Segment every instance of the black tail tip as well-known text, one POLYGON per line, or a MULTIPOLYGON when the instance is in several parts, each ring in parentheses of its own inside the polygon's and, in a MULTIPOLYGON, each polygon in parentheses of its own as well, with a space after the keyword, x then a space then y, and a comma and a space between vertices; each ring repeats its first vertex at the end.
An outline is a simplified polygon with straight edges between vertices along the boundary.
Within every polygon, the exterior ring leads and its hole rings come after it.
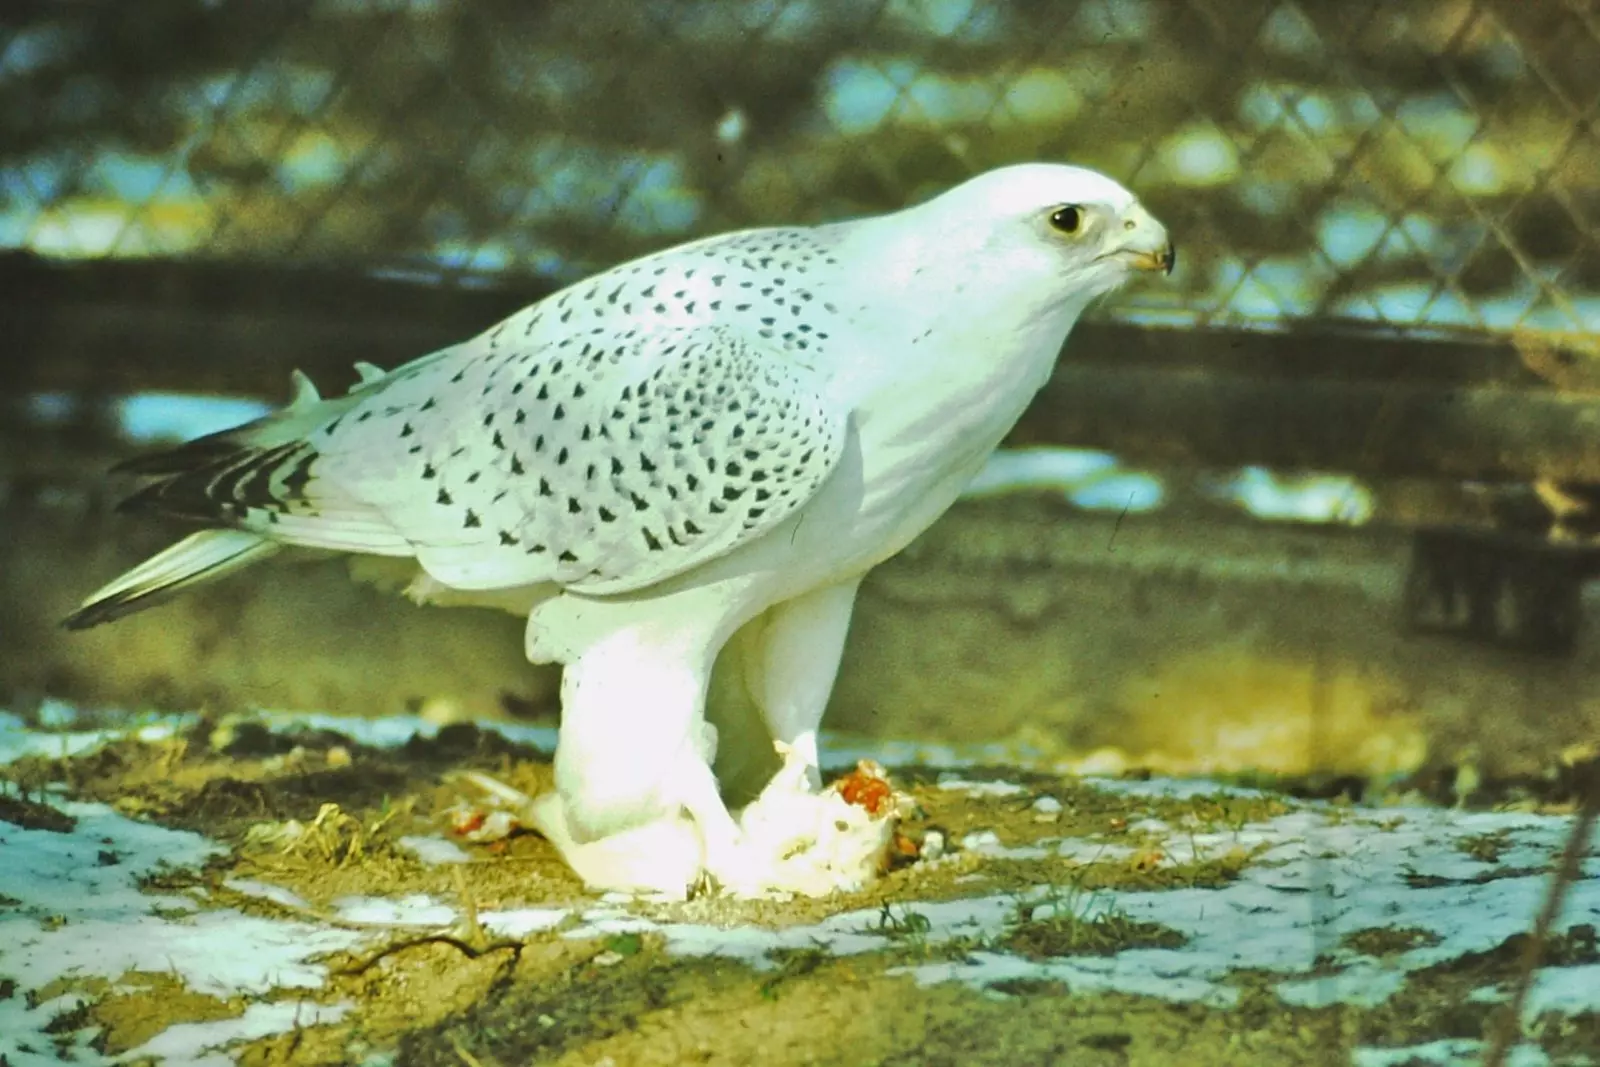
POLYGON ((143 597, 113 597, 84 605, 61 620, 58 626, 70 632, 84 631, 116 620, 134 612, 145 606, 143 597))
POLYGON ((242 446, 232 438, 232 431, 224 431, 191 441, 177 447, 137 454, 115 463, 109 470, 114 474, 141 476, 168 476, 187 472, 238 454, 242 446))
POLYGON ((72 632, 88 630, 104 620, 93 605, 74 612, 59 621, 59 625, 62 629, 72 632))
POLYGON ((144 487, 122 499, 115 506, 114 511, 118 514, 128 514, 146 511, 157 510, 166 483, 159 482, 144 487))

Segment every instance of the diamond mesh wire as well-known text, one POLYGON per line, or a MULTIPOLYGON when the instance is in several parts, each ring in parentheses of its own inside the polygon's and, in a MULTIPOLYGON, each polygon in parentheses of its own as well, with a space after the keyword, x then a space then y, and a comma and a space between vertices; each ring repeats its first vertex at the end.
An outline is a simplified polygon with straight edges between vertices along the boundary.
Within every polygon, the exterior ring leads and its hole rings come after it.
POLYGON ((142 4, 21 5, 0 21, 0 247, 68 257, 166 256, 332 263, 360 271, 423 273, 456 283, 506 273, 561 281, 666 243, 733 226, 821 219, 896 206, 985 167, 1026 158, 1064 158, 1106 170, 1133 186, 1181 239, 1179 286, 1118 303, 1110 313, 1149 320, 1222 324, 1362 318, 1408 328, 1600 330, 1600 61, 1600 9, 1590 0, 556 0, 533 5, 479 0, 304 0, 268 5, 153 0, 142 4))

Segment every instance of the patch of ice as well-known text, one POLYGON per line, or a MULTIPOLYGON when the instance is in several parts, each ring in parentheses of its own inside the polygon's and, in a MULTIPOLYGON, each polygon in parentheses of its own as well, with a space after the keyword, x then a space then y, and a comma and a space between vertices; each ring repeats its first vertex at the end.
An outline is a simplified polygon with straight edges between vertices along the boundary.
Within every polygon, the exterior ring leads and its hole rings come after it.
MULTIPOLYGON (((431 739, 443 728, 440 724, 416 715, 392 715, 379 718, 362 718, 316 713, 262 710, 262 721, 274 728, 294 727, 327 730, 341 734, 360 744, 376 748, 391 748, 405 745, 416 737, 431 739)), ((501 721, 478 723, 479 728, 497 733, 515 743, 526 744, 546 752, 554 752, 558 731, 553 727, 501 721)))
POLYGON ((1021 860, 1035 860, 1047 858, 1052 852, 1049 841, 1026 846, 1005 846, 994 830, 982 830, 968 833, 958 840, 958 846, 963 851, 977 853, 988 857, 1021 860))
POLYGON ((1597 992, 1600 988, 1600 964, 1588 964, 1579 966, 1542 968, 1536 975, 1528 996, 1526 1015, 1534 1018, 1546 1013, 1573 1014, 1596 1011, 1597 992))
MULTIPOLYGON (((91 919, 110 919, 145 913, 154 905, 192 907, 192 902, 178 896, 150 896, 139 891, 137 881, 167 867, 191 867, 202 863, 222 849, 198 835, 135 822, 100 804, 52 799, 51 806, 77 820, 72 833, 24 828, 0 821, 0 847, 8 861, 0 866, 0 895, 20 901, 23 914, 31 917, 58 916, 70 922, 91 919)), ((11 910, 0 923, 0 931, 12 929, 20 917, 11 910)))
MULTIPOLYGON (((20 715, 0 710, 0 765, 32 755, 63 757, 79 754, 109 742, 131 736, 148 742, 169 738, 200 721, 197 714, 151 715, 128 713, 127 724, 91 729, 40 729, 30 726, 20 715)), ((441 725, 411 714, 370 719, 317 713, 258 710, 259 721, 273 729, 324 729, 341 734, 356 742, 374 748, 400 747, 416 737, 435 738, 441 725)), ((514 742, 527 744, 546 752, 554 752, 557 735, 555 728, 517 723, 487 722, 480 725, 514 742)), ((70 726, 81 718, 69 705, 57 705, 50 714, 50 725, 70 726)), ((118 721, 116 716, 106 714, 100 720, 118 721)))
POLYGON ((245 895, 262 899, 290 908, 303 909, 310 907, 304 899, 287 888, 253 879, 235 878, 224 879, 223 886, 245 895))
MULTIPOLYGON (((1501 862, 1513 854, 1545 867, 1562 848, 1571 820, 1541 816, 1454 813, 1421 808, 1378 826, 1314 811, 1298 812, 1224 834, 1193 835, 1201 854, 1234 845, 1263 848, 1237 881, 1220 888, 1138 892, 1106 891, 1095 897, 1137 921, 1158 923, 1187 935, 1187 943, 1179 949, 1131 950, 1105 960, 1024 963, 1036 977, 1063 979, 1078 988, 1091 973, 1096 987, 1133 992, 1190 988, 1189 981, 1218 983, 1237 968, 1265 969, 1291 976, 1308 972, 1319 955, 1343 967, 1330 976, 1281 982, 1278 994, 1293 1004, 1378 1003, 1403 985, 1406 972, 1493 948, 1529 926, 1543 899, 1545 878, 1514 874, 1515 867, 1481 863, 1462 853, 1460 840, 1475 833, 1503 831, 1510 840, 1501 862), (1368 929, 1421 929, 1436 941, 1380 962, 1340 945, 1345 935, 1368 929)), ((1547 968, 1540 973, 1549 1010, 1600 1011, 1600 986, 1588 968, 1547 968)), ((1559 927, 1600 921, 1600 871, 1586 869, 1584 880, 1572 887, 1559 927)), ((961 980, 982 986, 994 966, 940 963, 907 969, 921 981, 961 980)), ((1190 837, 1174 833, 1174 851, 1190 837)))
MULTIPOLYGON (((1392 1048, 1358 1047, 1352 1053, 1352 1067, 1413 1067, 1424 1063, 1433 1067, 1479 1067, 1484 1049, 1483 1042, 1467 1039, 1447 1039, 1410 1046, 1392 1048)), ((1550 1059, 1537 1045, 1521 1044, 1512 1049, 1507 1059, 1507 1067, 1549 1067, 1550 1059)))
POLYGON ((414 894, 394 900, 360 896, 344 897, 333 901, 333 908, 338 917, 348 922, 365 924, 448 927, 458 922, 460 918, 456 910, 450 905, 438 902, 426 894, 414 894))
POLYGON ((327 970, 310 958, 351 947, 357 938, 352 933, 306 923, 266 920, 227 910, 201 912, 178 920, 155 915, 117 917, 73 922, 54 930, 20 931, 0 958, 0 965, 24 975, 30 984, 45 985, 58 978, 114 977, 130 971, 149 971, 172 974, 198 993, 224 998, 240 993, 266 993, 278 988, 316 988, 322 985, 327 970))
MULTIPOLYGON (((1251 850, 1252 860, 1238 879, 1220 888, 1083 894, 1073 905, 1104 909, 1180 931, 1188 941, 1176 949, 1129 949, 1109 957, 1032 961, 982 947, 965 958, 903 968, 919 982, 960 981, 983 989, 1006 978, 1044 978, 1082 990, 1110 990, 1223 1005, 1237 995, 1227 980, 1241 967, 1280 974, 1277 995, 1291 1004, 1382 1003, 1418 969, 1492 948, 1529 927, 1547 886, 1543 872, 1563 847, 1571 819, 1531 815, 1388 808, 1371 814, 1308 804, 1290 814, 1217 832, 1193 832, 1152 819, 1134 822, 1169 863, 1190 862, 1237 848, 1251 850), (1370 930, 1426 930, 1433 942, 1380 960, 1347 945, 1347 934, 1370 930), (1475 857, 1472 836, 1499 834, 1494 862, 1475 857), (1320 956, 1333 972, 1309 976, 1320 956)), ((316 987, 323 978, 312 957, 357 943, 356 933, 306 924, 269 922, 224 911, 172 916, 195 905, 187 896, 145 896, 133 881, 162 864, 198 864, 216 847, 197 837, 131 822, 98 805, 60 804, 81 821, 73 835, 0 827, 0 846, 21 861, 0 866, 0 892, 24 902, 0 917, 0 975, 25 973, 32 989, 59 976, 174 970, 194 987, 218 995, 283 986, 316 987), (101 849, 115 857, 102 867, 101 849)), ((723 956, 770 968, 774 950, 815 948, 841 955, 878 950, 909 936, 935 943, 969 935, 982 943, 1003 933, 1016 914, 1017 896, 997 895, 957 901, 909 903, 886 918, 877 908, 836 915, 816 924, 780 929, 659 922, 611 905, 589 909, 565 937, 592 938, 627 932, 658 932, 675 954, 723 956)), ((1600 1011, 1600 965, 1540 970, 1528 1014, 1600 1011)), ((448 927, 460 918, 454 906, 418 895, 394 902, 350 897, 336 905, 342 918, 366 922, 448 927)), ((71 1002, 27 1009, 25 997, 0 1003, 0 1053, 25 1063, 18 1041, 51 1050, 41 1028, 71 1002)), ((1117 840, 1069 838, 1011 851, 992 834, 967 841, 969 848, 993 854, 1051 853, 1084 862, 1125 857, 1135 850, 1117 840)), ((368 744, 396 744, 438 728, 420 719, 360 720, 295 715, 288 720, 340 730, 368 744)), ((1093 778, 1091 786, 1127 797, 1264 796, 1258 791, 1210 783, 1093 778)), ((1556 928, 1600 922, 1600 859, 1589 858, 1556 928)), ((570 915, 559 908, 482 913, 482 925, 507 937, 558 928, 570 915)), ((905 757, 959 767, 981 762, 961 753, 906 746, 905 757)), ((36 743, 88 747, 113 733, 86 730, 80 735, 33 735, 36 743)), ((958 775, 942 786, 984 785, 1001 797, 1027 791, 1007 783, 969 783, 958 775)), ((522 740, 554 742, 552 729, 517 727, 522 740)), ((875 744, 860 755, 894 763, 895 746, 875 744)), ((7 731, 24 734, 0 716, 0 759, 7 731)), ((1367 1049, 1380 1058, 1395 1050, 1367 1049)))
POLYGON ((224 998, 287 987, 314 988, 323 984, 325 969, 312 961, 317 955, 350 947, 357 939, 352 933, 304 923, 267 921, 228 909, 199 912, 188 895, 141 892, 139 882, 165 869, 196 866, 220 849, 197 835, 132 821, 101 804, 56 800, 52 804, 78 821, 70 834, 0 824, 0 848, 7 862, 0 866, 0 894, 17 902, 0 913, 0 975, 17 981, 17 995, 0 1002, 0 1060, 14 1066, 58 1061, 53 1050, 58 1039, 80 1052, 75 1063, 109 1063, 87 1048, 93 1033, 48 1034, 43 1029, 70 1004, 60 999, 29 1010, 29 995, 60 980, 115 979, 130 972, 170 974, 198 993, 224 998))
MULTIPOLYGON (((922 984, 955 980, 981 988, 1012 977, 1063 981, 1072 989, 1113 991, 1214 1004, 1231 1004, 1238 996, 1228 977, 1242 968, 1281 973, 1278 993, 1288 1004, 1379 1004, 1402 988, 1410 971, 1492 948, 1527 929, 1543 898, 1546 879, 1517 872, 1521 866, 1545 867, 1563 846, 1570 819, 1527 815, 1458 813, 1424 809, 1386 812, 1383 822, 1314 807, 1215 834, 1169 829, 1166 850, 1180 863, 1193 850, 1202 858, 1235 848, 1251 849, 1255 857, 1236 881, 1218 888, 1067 893, 1066 905, 1087 914, 1112 909, 1134 921, 1160 924, 1187 937, 1181 948, 1129 949, 1109 957, 1026 960, 995 951, 975 951, 964 958, 901 968, 922 984), (1380 960, 1344 945, 1347 935, 1373 929, 1427 931, 1435 942, 1380 960), (1486 831, 1505 836, 1500 863, 1487 865, 1463 853, 1463 840, 1486 831), (1335 966, 1333 974, 1308 977, 1319 958, 1335 966)), ((1021 899, 1045 900, 1053 891, 1044 886, 1022 896, 997 895, 945 902, 911 902, 887 916, 875 909, 838 914, 816 924, 776 930, 659 922, 615 908, 593 909, 567 937, 592 938, 625 932, 657 932, 673 953, 734 957, 756 967, 771 967, 770 953, 781 949, 818 948, 840 956, 876 950, 909 936, 935 943, 966 935, 983 941, 1004 933, 1021 899), (921 917, 908 929, 906 911, 921 917)), ((1600 1011, 1600 966, 1541 970, 1530 1013, 1600 1011)), ((1600 920, 1600 872, 1591 861, 1582 881, 1572 888, 1558 928, 1600 920)), ((1125 846, 1072 839, 1058 843, 1060 852, 1090 860, 1130 851, 1125 846)), ((998 847, 998 840, 979 835, 969 847, 998 847)))
POLYGON ((178 718, 164 719, 124 730, 111 728, 73 731, 45 731, 29 727, 21 717, 9 712, 0 712, 0 766, 33 756, 67 758, 91 750, 111 741, 120 740, 130 736, 146 742, 162 740, 173 736, 181 726, 178 718))
POLYGON ((963 792, 974 797, 988 797, 992 798, 1014 796, 1027 794, 1030 790, 1019 784, 1002 781, 972 781, 954 774, 947 773, 939 775, 937 787, 943 790, 963 792))
POLYGON ((471 855, 452 841, 438 836, 409 835, 399 838, 398 844, 414 853, 426 865, 443 865, 467 863, 471 861, 471 855))
POLYGON ((485 928, 501 936, 512 938, 523 938, 533 933, 551 930, 567 920, 572 913, 568 909, 556 908, 545 909, 537 908, 525 908, 481 914, 479 923, 485 928))
MULTIPOLYGON (((349 1004, 324 1005, 303 1001, 281 1001, 250 1004, 241 1016, 200 1023, 176 1024, 121 1057, 127 1061, 153 1059, 166 1064, 192 1064, 205 1062, 204 1054, 218 1052, 233 1044, 286 1033, 303 1027, 339 1021, 349 1012, 349 1004)), ((233 1064, 231 1055, 217 1058, 218 1063, 233 1064)))
POLYGON ((1334 975, 1312 979, 1283 982, 1276 985, 1275 990, 1280 999, 1289 1005, 1308 1008, 1320 1008, 1343 1004, 1365 1007, 1376 1007, 1404 988, 1406 975, 1400 969, 1384 967, 1367 960, 1357 960, 1344 970, 1334 975))
POLYGON ((1231 785, 1200 779, 1109 777, 1082 775, 1079 780, 1084 785, 1105 793, 1123 796, 1175 800, 1185 800, 1211 796, 1262 798, 1274 796, 1257 789, 1231 785))
MULTIPOLYGON (((580 925, 564 935, 570 939, 582 939, 611 936, 622 933, 634 933, 657 932, 666 928, 662 925, 646 917, 635 915, 617 908, 597 908, 583 913, 580 925)), ((481 922, 493 921, 491 912, 480 916, 481 922)))

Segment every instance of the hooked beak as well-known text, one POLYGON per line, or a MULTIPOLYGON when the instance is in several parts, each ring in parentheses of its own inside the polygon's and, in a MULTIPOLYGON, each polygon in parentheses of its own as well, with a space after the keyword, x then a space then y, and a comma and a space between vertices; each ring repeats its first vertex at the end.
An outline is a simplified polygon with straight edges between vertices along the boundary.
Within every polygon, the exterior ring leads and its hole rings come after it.
POLYGON ((1170 276, 1176 261, 1176 250, 1164 226, 1140 206, 1135 204, 1124 213, 1117 244, 1102 256, 1125 258, 1133 268, 1146 271, 1159 271, 1170 276))

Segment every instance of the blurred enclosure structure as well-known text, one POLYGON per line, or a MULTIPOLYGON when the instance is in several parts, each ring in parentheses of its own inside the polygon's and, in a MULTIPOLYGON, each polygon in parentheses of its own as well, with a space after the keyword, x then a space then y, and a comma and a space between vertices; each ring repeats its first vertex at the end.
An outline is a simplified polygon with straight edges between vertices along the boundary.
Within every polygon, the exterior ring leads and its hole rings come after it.
POLYGON ((523 665, 514 619, 415 608, 324 563, 269 567, 115 627, 71 637, 52 625, 79 597, 173 532, 111 517, 105 464, 164 435, 235 420, 285 396, 295 365, 329 390, 354 380, 352 360, 391 365, 465 336, 558 285, 640 252, 734 226, 823 220, 895 207, 1004 161, 1063 158, 1105 170, 1135 188, 1179 240, 1175 283, 1131 289, 1079 327, 1059 372, 971 499, 868 583, 832 721, 847 729, 966 740, 1017 740, 1069 755, 1179 767, 1392 774, 1482 764, 1509 774, 1534 774, 1600 731, 1589 483, 1600 483, 1600 7, 1591 0, 431 0, 22 2, 0 12, 0 331, 5 339, 0 685, 15 706, 50 697, 128 706, 316 705, 340 711, 549 709, 550 677, 523 665), (232 407, 185 404, 190 396, 232 397, 232 407))

